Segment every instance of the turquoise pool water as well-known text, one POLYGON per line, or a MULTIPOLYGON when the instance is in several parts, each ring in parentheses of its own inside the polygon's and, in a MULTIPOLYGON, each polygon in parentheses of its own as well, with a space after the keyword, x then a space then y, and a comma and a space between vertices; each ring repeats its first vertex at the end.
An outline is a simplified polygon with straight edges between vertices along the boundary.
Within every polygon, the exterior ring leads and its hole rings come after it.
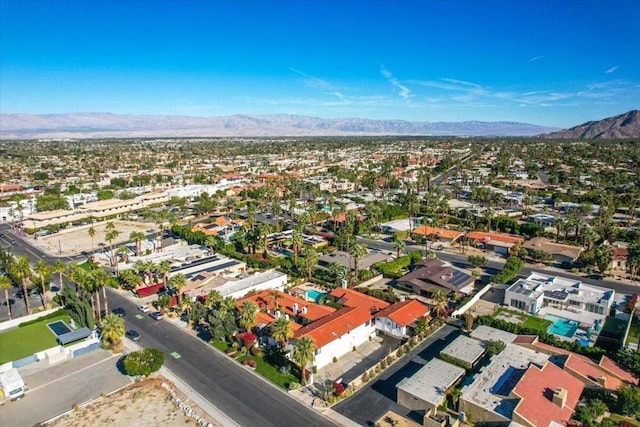
POLYGON ((317 303, 320 299, 323 296, 327 294, 327 293, 320 292, 316 290, 308 290, 306 296, 307 294, 307 298, 312 300, 317 303))
POLYGON ((551 326, 549 327, 548 332, 569 338, 573 337, 578 327, 578 323, 574 321, 566 319, 551 315, 546 315, 544 318, 553 322, 551 326))
POLYGON ((294 255, 293 252, 290 251, 285 249, 276 249, 275 252, 282 255, 286 257, 291 257, 294 255))

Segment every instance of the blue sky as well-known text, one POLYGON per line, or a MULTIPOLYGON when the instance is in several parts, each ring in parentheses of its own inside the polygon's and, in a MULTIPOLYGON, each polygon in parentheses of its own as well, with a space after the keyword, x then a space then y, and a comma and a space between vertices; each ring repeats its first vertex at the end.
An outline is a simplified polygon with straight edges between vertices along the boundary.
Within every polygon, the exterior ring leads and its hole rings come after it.
POLYGON ((111 112, 115 113, 207 116, 241 114, 301 114, 327 118, 350 117, 428 121, 509 120, 564 127, 640 108, 640 0, 414 0, 236 1, 192 0, 182 1, 0 0, 0 113, 111 112))

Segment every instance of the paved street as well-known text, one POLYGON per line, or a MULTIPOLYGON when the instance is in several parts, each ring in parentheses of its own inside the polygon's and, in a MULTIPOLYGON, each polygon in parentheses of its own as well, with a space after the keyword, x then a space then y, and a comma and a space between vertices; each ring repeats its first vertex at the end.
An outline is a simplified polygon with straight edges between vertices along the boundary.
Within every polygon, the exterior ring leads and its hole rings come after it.
POLYGON ((116 365, 118 357, 104 351, 100 350, 37 372, 28 372, 36 366, 26 367, 21 372, 27 386, 27 393, 23 398, 17 401, 9 402, 0 407, 0 426, 31 426, 50 419, 72 409, 75 404, 81 404, 96 398, 102 394, 114 391, 131 383, 130 379, 119 371, 116 365))
POLYGON ((128 328, 132 328, 138 331, 142 337, 139 344, 144 347, 158 348, 166 353, 165 365, 201 395, 212 403, 228 416, 244 427, 257 426, 328 426, 334 424, 313 410, 306 407, 286 393, 215 350, 206 343, 179 329, 166 320, 154 321, 148 315, 137 312, 135 303, 116 291, 109 290, 109 307, 123 307, 126 311, 125 319, 128 328), (174 351, 180 355, 178 359, 171 356, 174 351))
MULTIPOLYGON (((368 383, 351 397, 333 407, 335 411, 353 420, 359 424, 371 426, 389 410, 393 411, 408 418, 412 415, 409 410, 396 404, 396 385, 403 379, 411 376, 421 368, 428 361, 439 354, 442 349, 460 335, 459 330, 449 325, 445 326, 417 347, 413 351, 382 374, 375 380, 368 383)), ((415 421, 422 423, 421 419, 415 421)))

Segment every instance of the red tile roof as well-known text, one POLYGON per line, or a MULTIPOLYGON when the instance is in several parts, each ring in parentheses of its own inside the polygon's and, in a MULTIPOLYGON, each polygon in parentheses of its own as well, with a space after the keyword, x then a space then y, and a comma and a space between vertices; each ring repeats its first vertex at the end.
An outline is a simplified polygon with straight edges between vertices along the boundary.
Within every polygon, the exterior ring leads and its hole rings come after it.
POLYGON ((413 230, 413 233, 425 236, 436 235, 440 238, 451 240, 455 240, 463 234, 457 231, 442 228, 432 227, 424 225, 421 225, 413 230))
POLYGON ((518 335, 513 342, 513 343, 520 344, 533 344, 537 342, 538 338, 536 335, 518 335))
POLYGON ((593 383, 599 383, 599 377, 604 381, 603 388, 614 391, 618 389, 623 383, 621 380, 607 373, 594 362, 584 356, 580 357, 574 354, 570 354, 564 364, 564 369, 575 373, 584 379, 593 383))
POLYGON ((307 336, 313 340, 318 349, 337 339, 367 322, 372 319, 371 315, 367 309, 363 307, 344 307, 312 323, 307 325, 295 332, 294 337, 296 340, 303 336, 307 336))
POLYGON ((278 309, 282 314, 288 314, 291 318, 299 316, 312 322, 336 311, 336 309, 331 307, 312 303, 305 300, 277 290, 265 290, 257 294, 238 299, 238 307, 241 307, 245 300, 250 300, 257 304, 260 310, 268 309, 270 313, 275 313, 277 301, 278 309), (276 302, 274 302, 273 293, 278 295, 276 302), (294 303, 297 307, 297 310, 294 314, 294 303), (306 307, 306 313, 303 313, 303 307, 306 307))
POLYGON ((411 324, 421 317, 428 315, 430 311, 429 307, 421 303, 417 300, 412 299, 400 302, 397 302, 386 308, 376 313, 374 317, 378 318, 383 317, 387 317, 389 318, 399 325, 405 327, 411 324))
POLYGON ((640 385, 639 378, 635 377, 632 373, 628 371, 623 368, 617 363, 608 357, 603 355, 600 361, 599 366, 613 375, 622 380, 631 384, 640 385))
POLYGON ((565 425, 571 418, 584 388, 584 384, 579 380, 552 363, 548 362, 541 369, 532 364, 513 390, 521 399, 514 410, 514 415, 517 415, 537 427, 548 427, 552 421, 565 425), (561 407, 552 401, 554 391, 560 388, 566 390, 567 396, 565 404, 561 407))
POLYGON ((390 303, 385 301, 365 294, 351 289, 341 288, 335 288, 330 294, 335 297, 341 305, 349 307, 364 307, 368 309, 370 313, 389 307, 390 303))
POLYGON ((521 243, 525 240, 522 237, 504 234, 498 233, 491 233, 478 231, 474 231, 466 234, 465 236, 466 238, 483 242, 497 241, 507 243, 521 243))

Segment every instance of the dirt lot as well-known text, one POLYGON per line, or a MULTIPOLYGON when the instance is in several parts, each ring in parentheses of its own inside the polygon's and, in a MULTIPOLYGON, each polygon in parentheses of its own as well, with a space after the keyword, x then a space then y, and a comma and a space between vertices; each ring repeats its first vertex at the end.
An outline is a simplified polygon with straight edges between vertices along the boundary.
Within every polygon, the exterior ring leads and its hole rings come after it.
POLYGON ((125 388, 110 395, 100 398, 86 406, 79 408, 47 425, 52 427, 89 426, 103 425, 149 427, 159 426, 164 427, 193 426, 200 426, 196 419, 186 416, 184 412, 176 403, 172 402, 170 394, 166 389, 162 387, 162 383, 166 383, 174 391, 176 396, 192 408, 194 414, 202 418, 206 421, 203 425, 221 426, 210 418, 205 412, 190 401, 168 380, 160 376, 155 376, 130 385, 125 388))
MULTIPOLYGON (((107 245, 105 238, 105 230, 107 222, 94 223, 94 228, 96 232, 92 243, 92 240, 88 233, 90 226, 86 225, 65 229, 58 233, 38 238, 39 239, 33 241, 34 244, 55 254, 60 255, 75 255, 79 254, 83 251, 90 252, 94 250, 105 248, 97 246, 101 244, 107 245)), ((119 236, 114 241, 115 245, 129 240, 130 233, 133 231, 157 231, 157 226, 152 223, 142 223, 133 221, 113 220, 116 230, 120 232, 119 236)))

